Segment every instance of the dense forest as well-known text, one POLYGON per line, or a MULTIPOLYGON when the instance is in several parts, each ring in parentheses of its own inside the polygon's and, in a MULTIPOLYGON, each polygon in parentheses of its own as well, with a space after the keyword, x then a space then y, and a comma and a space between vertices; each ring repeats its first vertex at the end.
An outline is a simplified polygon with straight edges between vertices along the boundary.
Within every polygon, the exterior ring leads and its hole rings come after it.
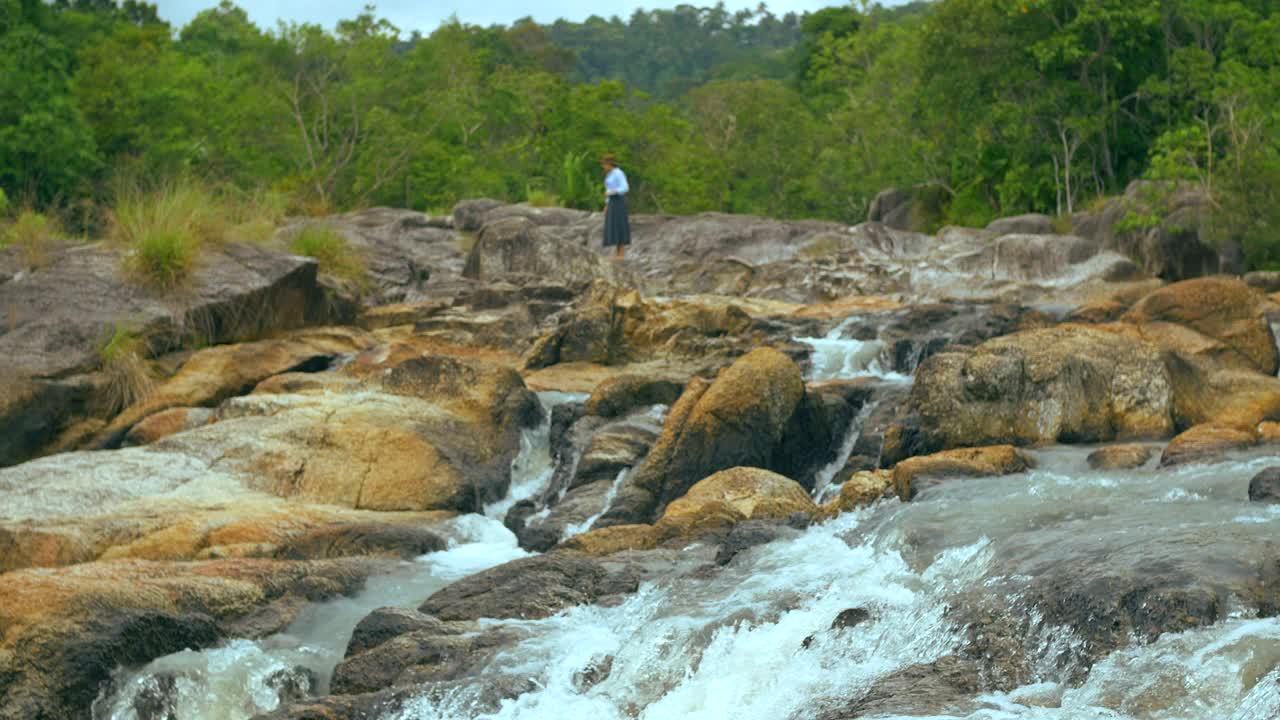
POLYGON ((236 5, 225 1, 177 29, 160 20, 153 5, 132 0, 0 0, 0 205, 55 211, 72 227, 94 228, 122 185, 180 176, 287 199, 290 212, 322 212, 378 204, 437 210, 470 195, 598 207, 599 153, 616 152, 631 178, 637 210, 682 213, 708 210, 859 221, 877 192, 887 186, 931 188, 942 197, 940 222, 979 225, 997 216, 1033 211, 1066 216, 1140 178, 1196 187, 1210 197, 1222 231, 1243 242, 1252 267, 1280 266, 1280 0, 939 0, 889 8, 867 3, 778 18, 764 7, 732 14, 721 5, 636 12, 629 17, 480 27, 449 21, 427 34, 395 28, 370 9, 330 30, 306 23, 259 29, 236 5))

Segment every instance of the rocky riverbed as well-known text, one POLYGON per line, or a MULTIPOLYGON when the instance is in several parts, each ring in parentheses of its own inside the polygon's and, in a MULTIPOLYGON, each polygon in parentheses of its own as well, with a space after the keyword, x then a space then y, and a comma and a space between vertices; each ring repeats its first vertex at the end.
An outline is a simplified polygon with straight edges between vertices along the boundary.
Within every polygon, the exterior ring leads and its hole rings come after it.
POLYGON ((870 222, 856 227, 722 215, 634 217, 635 250, 620 264, 599 254, 600 215, 479 200, 462 202, 448 218, 382 208, 324 219, 367 258, 369 282, 357 289, 282 251, 296 224, 264 246, 229 246, 207 256, 184 292, 159 294, 131 285, 109 245, 65 245, 39 270, 0 249, 0 465, 0 719, 399 718, 1074 718, 1267 720, 1280 715, 1280 377, 1280 282, 1270 275, 1193 277, 1171 283, 1145 274, 1153 267, 1195 268, 1205 248, 1160 245, 1157 259, 1096 229, 1107 217, 1076 219, 1089 237, 1049 235, 1052 225, 1029 217, 926 236, 870 222), (145 340, 137 364, 123 368, 102 353, 102 341, 124 326, 145 340))

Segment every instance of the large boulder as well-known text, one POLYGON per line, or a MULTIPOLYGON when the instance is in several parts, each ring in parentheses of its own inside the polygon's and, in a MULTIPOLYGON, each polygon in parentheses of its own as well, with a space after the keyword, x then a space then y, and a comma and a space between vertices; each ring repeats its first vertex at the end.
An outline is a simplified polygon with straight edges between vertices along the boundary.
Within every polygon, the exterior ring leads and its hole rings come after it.
POLYGON ((696 483, 681 497, 669 504, 653 528, 660 539, 676 537, 691 538, 724 530, 741 522, 752 520, 786 520, 797 515, 807 520, 815 515, 818 509, 806 491, 795 481, 767 470, 750 467, 736 467, 718 472, 696 483))
POLYGON ((996 236, 1019 234, 1036 235, 1050 235, 1055 233, 1053 218, 1047 215, 1035 213, 996 219, 987 225, 987 230, 996 236))
POLYGON ((365 276, 360 284, 361 303, 370 306, 419 300, 440 290, 454 289, 460 277, 465 257, 456 233, 448 226, 447 218, 435 218, 412 210, 378 207, 317 219, 298 220, 281 229, 275 240, 282 249, 305 228, 318 226, 330 229, 342 236, 351 251, 360 257, 365 267, 365 276))
POLYGON ((1258 502, 1271 504, 1280 503, 1280 466, 1265 468, 1251 479, 1248 488, 1248 497, 1251 502, 1258 502))
POLYGON ((1173 390, 1174 401, 1173 412, 1177 426, 1181 429, 1203 424, 1235 427, 1255 433, 1260 422, 1280 419, 1280 378, 1263 375, 1252 370, 1225 369, 1210 361, 1193 357, 1189 358, 1178 352, 1166 352, 1163 356, 1173 390))
POLYGON ((1166 467, 1196 462, 1211 462, 1219 459, 1223 453, 1249 448, 1258 443, 1257 435, 1250 430, 1237 427, 1206 424, 1195 426, 1181 433, 1171 440, 1163 452, 1160 462, 1161 467, 1166 467))
POLYGON ((1054 442, 1097 442, 1120 438, 1161 438, 1173 431, 1173 396, 1170 378, 1158 350, 1147 343, 1086 326, 1065 325, 1017 333, 985 342, 974 349, 940 353, 925 361, 918 370, 909 401, 910 418, 890 433, 883 455, 886 463, 950 448, 1010 443, 1020 445, 1054 442))
POLYGON ((164 293, 136 284, 121 267, 121 257, 114 248, 92 244, 63 251, 40 269, 16 275, 0 285, 0 306, 12 308, 7 323, 0 330, 0 376, 9 390, 0 401, 0 466, 30 458, 78 418, 109 411, 111 386, 104 379, 85 376, 103 367, 102 351, 115 332, 126 330, 144 341, 143 354, 156 354, 189 345, 222 343, 256 338, 276 331, 315 323, 347 319, 341 307, 327 301, 316 280, 316 262, 248 245, 225 245, 206 253, 181 293, 164 293))
MULTIPOLYGON (((118 546, 129 556, 149 557, 169 547, 181 558, 219 546, 280 542, 288 537, 263 530, 255 540, 211 539, 227 524, 272 527, 277 513, 287 513, 274 500, 368 511, 474 510, 505 495, 522 430, 540 419, 539 403, 512 369, 478 362, 431 355, 387 365, 357 360, 338 373, 314 373, 319 388, 282 394, 262 393, 229 399, 216 412, 216 422, 168 436, 149 445, 105 453, 67 453, 0 470, 0 496, 6 509, 5 543, 24 549, 13 554, 32 564, 57 564, 95 558, 118 546)), ((343 513, 320 513, 300 529, 331 522, 363 520, 343 513)))
POLYGON ((488 222, 481 231, 467 258, 463 276, 477 280, 492 280, 515 275, 531 276, 537 278, 554 278, 558 281, 585 284, 597 279, 615 280, 620 278, 620 271, 600 254, 582 245, 559 238, 525 217, 509 217, 488 222))
POLYGON ((761 348, 751 352, 720 373, 713 384, 691 383, 669 414, 662 433, 644 463, 635 473, 630 485, 650 494, 657 509, 684 495, 695 482, 717 471, 737 466, 769 467, 787 425, 806 393, 799 369, 789 357, 771 348, 761 348))
MULTIPOLYGON (((1176 283, 1157 290, 1138 301, 1122 319, 1140 325, 1168 323, 1187 328, 1212 341, 1195 350, 1193 354, 1207 357, 1224 366, 1258 371, 1268 375, 1275 375, 1280 366, 1275 337, 1265 315, 1262 295, 1239 279, 1222 277, 1206 277, 1176 283)), ((1169 350, 1178 348, 1174 339, 1169 345, 1169 350)))

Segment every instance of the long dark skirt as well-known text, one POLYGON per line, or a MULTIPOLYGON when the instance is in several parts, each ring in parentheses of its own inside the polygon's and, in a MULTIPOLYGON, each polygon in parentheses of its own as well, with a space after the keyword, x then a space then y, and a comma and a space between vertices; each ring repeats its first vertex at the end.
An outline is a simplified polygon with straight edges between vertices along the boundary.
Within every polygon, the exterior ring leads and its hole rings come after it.
POLYGON ((604 227, 603 245, 607 247, 631 244, 629 221, 624 196, 615 194, 608 197, 604 227))

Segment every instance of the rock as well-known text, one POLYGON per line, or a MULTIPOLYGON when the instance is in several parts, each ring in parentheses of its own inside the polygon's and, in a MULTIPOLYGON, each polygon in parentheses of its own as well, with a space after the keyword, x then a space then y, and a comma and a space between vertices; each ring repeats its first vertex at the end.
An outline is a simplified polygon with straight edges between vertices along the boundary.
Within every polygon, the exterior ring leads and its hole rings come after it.
POLYGON ((794 535, 795 531, 776 523, 756 520, 747 520, 732 526, 726 538, 720 545, 716 555, 715 561, 717 565, 726 565, 742 552, 756 546, 766 544, 774 541, 789 534, 794 535))
POLYGON ((893 472, 886 470, 855 471, 842 485, 838 496, 822 506, 823 515, 830 517, 870 505, 883 497, 893 484, 893 472))
MULTIPOLYGON (((95 444, 99 447, 115 447, 134 425, 150 416, 171 408, 213 406, 230 397, 246 394, 268 377, 289 372, 317 372, 325 370, 342 355, 355 353, 375 344, 374 338, 360 331, 346 328, 326 328, 299 331, 281 339, 212 347, 193 354, 173 377, 159 385, 149 398, 124 410, 99 434, 95 444)), ((177 418, 172 416, 155 423, 166 422, 143 436, 158 439, 154 431, 161 430, 160 436, 173 433, 163 430, 175 427, 177 418)))
POLYGON ((1173 428, 1173 395, 1169 374, 1154 346, 1088 326, 1068 325, 1022 332, 988 341, 973 349, 938 354, 925 361, 918 370, 908 403, 910 418, 887 436, 882 460, 886 463, 947 448, 1005 443, 1095 442, 1121 438, 1155 438, 1169 435, 1173 428))
POLYGON ((681 497, 669 504, 654 526, 655 532, 663 539, 675 537, 691 538, 728 529, 746 520, 785 520, 793 516, 812 517, 817 513, 817 507, 804 489, 790 479, 763 469, 746 467, 736 467, 718 472, 696 483, 681 497))
POLYGON ((1280 503, 1280 466, 1267 468, 1260 472, 1251 479, 1248 489, 1248 497, 1251 502, 1280 503))
MULTIPOLYGON (((215 412, 207 408, 175 407, 150 415, 131 427, 124 437, 122 443, 124 447, 146 445, 173 434, 203 426, 215 421, 215 412)), ((106 429, 105 425, 99 432, 106 429)))
POLYGON ((480 230, 484 223, 486 214, 493 209, 504 206, 504 202, 486 198, 479 199, 461 200, 452 209, 453 224, 457 229, 468 232, 474 232, 480 230))
POLYGON ((968 448, 945 451, 926 456, 912 457, 897 464, 892 471, 893 484, 898 497, 904 501, 914 499, 919 493, 943 480, 958 478, 989 477, 1020 473, 1037 466, 1034 457, 1010 445, 968 448))
POLYGON ((1280 292, 1280 271, 1256 271, 1247 273, 1242 278, 1247 285, 1264 293, 1269 294, 1280 292))
POLYGON ((890 227, 903 230, 924 230, 937 223, 941 217, 944 204, 945 193, 941 188, 934 186, 918 186, 907 190, 892 188, 881 191, 872 201, 869 208, 868 219, 872 222, 880 222, 890 227))
POLYGON ((1074 308, 1066 318, 1068 322, 1088 324, 1099 324, 1113 322, 1119 320, 1128 309, 1130 305, 1113 298, 1106 299, 1089 302, 1074 308))
POLYGON ((618 270, 603 256, 583 246, 556 237, 525 217, 511 217, 487 222, 469 253, 463 275, 474 280, 492 280, 515 274, 527 275, 539 278, 554 278, 563 282, 586 284, 598 279, 619 280, 618 270))
POLYGON ((1097 212, 1082 213, 1073 219, 1074 233, 1099 241, 1104 247, 1118 251, 1134 259, 1145 271, 1168 281, 1176 281, 1231 271, 1229 262, 1220 257, 1213 240, 1202 236, 1200 219, 1202 211, 1210 207, 1210 199, 1197 191, 1188 191, 1170 185, 1145 181, 1133 181, 1121 197, 1110 200, 1097 212), (1162 218, 1152 226, 1140 225, 1126 229, 1123 223, 1128 219, 1145 216, 1162 218))
POLYGON ((0 374, 18 392, 0 403, 0 466, 28 460, 72 422, 109 404, 109 386, 77 377, 98 370, 102 363, 99 351, 118 328, 125 328, 145 340, 149 355, 197 343, 218 343, 256 338, 283 329, 344 319, 342 310, 326 302, 316 280, 315 261, 276 253, 256 246, 226 245, 207 252, 180 295, 167 295, 134 284, 122 273, 118 251, 103 245, 74 246, 42 268, 0 285, 0 306, 17 308, 0 334, 0 374))
POLYGON ((461 630, 436 618, 413 610, 395 607, 384 607, 375 610, 360 621, 354 629, 345 653, 345 657, 352 657, 374 648, 393 638, 413 632, 420 632, 436 634, 456 634, 461 630))
POLYGON ((158 657, 187 648, 200 649, 236 633, 236 623, 275 602, 322 584, 333 592, 351 592, 361 587, 372 566, 366 561, 330 561, 307 563, 238 560, 183 564, 140 562, 95 563, 54 570, 20 570, 0 575, 0 719, 89 717, 91 702, 119 665, 138 666, 158 657))
POLYGON ((661 435, 645 461, 634 474, 631 484, 651 494, 658 509, 684 495, 694 483, 720 470, 741 465, 767 467, 790 419, 805 393, 799 369, 789 358, 774 349, 762 348, 749 353, 724 371, 709 386, 692 381, 668 415, 661 435))
MULTIPOLYGON (((1143 298, 1122 319, 1133 324, 1170 323, 1189 328, 1219 345, 1198 350, 1197 355, 1205 355, 1226 366, 1241 369, 1252 369, 1274 377, 1280 367, 1275 338, 1264 313, 1262 296, 1239 279, 1219 277, 1208 277, 1179 282, 1160 289, 1143 298)), ((1178 343, 1171 343, 1167 347, 1178 349, 1178 343)))
POLYGON ((677 400, 683 389, 683 384, 668 378, 626 374, 613 377, 598 385, 586 402, 586 413, 606 417, 614 417, 625 414, 635 408, 660 404, 669 406, 677 400))
POLYGON ((1164 450, 1160 460, 1160 467, 1166 467, 1195 462, 1211 461, 1226 452, 1250 447, 1258 443, 1254 432, 1236 427, 1208 425, 1197 425, 1175 437, 1164 450))
POLYGON ((551 553, 516 560, 467 577, 433 594, 418 608, 421 612, 446 621, 488 619, 542 619, 572 606, 594 602, 603 596, 634 591, 638 585, 637 576, 625 570, 611 572, 598 562, 577 554, 565 553, 551 553))
POLYGON ((1107 446, 1094 451, 1088 455, 1087 460, 1090 467, 1095 470, 1115 470, 1134 469, 1144 466, 1154 454, 1154 450, 1149 446, 1133 444, 1107 446))
POLYGON ((1270 419, 1280 419, 1280 378, 1265 376, 1250 370, 1223 369, 1203 359, 1189 358, 1178 352, 1166 352, 1163 357, 1174 392, 1173 418, 1180 429, 1203 424, 1246 428, 1252 431, 1263 421, 1270 419))
POLYGON ((595 557, 602 557, 629 550, 648 550, 657 546, 658 538, 650 524, 629 524, 596 528, 585 533, 571 537, 558 545, 558 549, 567 552, 576 552, 595 557))
POLYGON ((387 555, 404 559, 410 559, 428 553, 446 549, 447 543, 443 538, 426 528, 392 524, 352 524, 327 526, 306 532, 284 544, 276 553, 276 557, 283 559, 320 559, 353 556, 387 555))
POLYGON ((462 623, 451 626, 443 623, 441 628, 418 629, 388 639, 361 653, 348 656, 334 668, 331 691, 343 695, 369 693, 396 685, 414 685, 422 683, 456 680, 474 674, 496 651, 511 646, 517 638, 514 632, 501 628, 482 628, 474 623, 462 623))
POLYGON ((1048 235, 1055 234, 1053 218, 1043 214, 1030 213, 1022 215, 997 219, 987 225, 986 230, 998 237, 1005 235, 1019 234, 1036 235, 1048 235))
POLYGON ((855 718, 886 716, 941 716, 955 713, 964 714, 971 698, 982 690, 983 686, 978 667, 955 656, 949 655, 933 662, 913 665, 878 679, 859 697, 849 700, 844 707, 823 712, 816 716, 817 720, 851 720, 855 718))

